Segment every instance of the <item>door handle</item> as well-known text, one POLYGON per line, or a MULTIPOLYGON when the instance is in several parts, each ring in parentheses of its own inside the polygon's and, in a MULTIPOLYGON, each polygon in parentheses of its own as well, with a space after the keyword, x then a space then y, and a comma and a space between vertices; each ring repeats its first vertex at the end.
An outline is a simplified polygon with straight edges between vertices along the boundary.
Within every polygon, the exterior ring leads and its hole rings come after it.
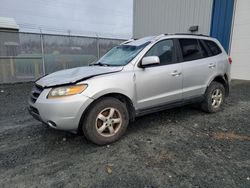
POLYGON ((179 72, 176 70, 171 73, 172 76, 180 76, 181 74, 181 72, 179 72))
POLYGON ((216 64, 212 63, 211 64, 210 63, 208 67, 211 68, 215 68, 216 66, 216 64))

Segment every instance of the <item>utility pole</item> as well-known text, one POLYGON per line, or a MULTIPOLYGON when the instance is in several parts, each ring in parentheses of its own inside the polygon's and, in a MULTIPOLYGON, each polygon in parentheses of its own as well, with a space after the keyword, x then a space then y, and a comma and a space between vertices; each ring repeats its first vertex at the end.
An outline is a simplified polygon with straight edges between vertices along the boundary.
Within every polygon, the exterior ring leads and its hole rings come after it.
POLYGON ((40 36, 41 48, 42 62, 43 75, 46 75, 45 65, 44 50, 44 37, 43 39, 42 29, 40 28, 39 27, 40 31, 40 36))
POLYGON ((97 59, 101 58, 100 57, 100 50, 99 37, 98 33, 96 33, 97 41, 97 59))

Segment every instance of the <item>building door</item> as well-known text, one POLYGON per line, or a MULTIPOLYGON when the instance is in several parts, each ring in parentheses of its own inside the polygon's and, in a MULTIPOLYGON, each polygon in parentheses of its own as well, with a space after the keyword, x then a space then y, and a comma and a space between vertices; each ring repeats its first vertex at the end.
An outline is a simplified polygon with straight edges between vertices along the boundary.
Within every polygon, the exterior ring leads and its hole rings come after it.
POLYGON ((211 26, 211 31, 210 35, 213 37, 217 38, 219 40, 226 51, 229 52, 230 39, 231 35, 231 29, 233 16, 234 4, 234 0, 214 0, 213 5, 212 21, 211 26))

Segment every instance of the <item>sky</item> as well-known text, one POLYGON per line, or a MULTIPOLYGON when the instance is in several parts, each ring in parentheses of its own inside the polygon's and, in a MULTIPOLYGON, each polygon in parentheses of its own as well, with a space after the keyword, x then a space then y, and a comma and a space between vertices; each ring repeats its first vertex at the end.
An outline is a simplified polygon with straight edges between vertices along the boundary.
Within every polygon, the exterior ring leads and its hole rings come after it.
POLYGON ((36 32, 51 33, 55 33, 75 35, 83 35, 94 36, 98 35, 103 37, 126 38, 130 38, 132 35, 133 0, 0 0, 0 17, 10 17, 15 19, 20 28, 20 31, 31 32, 36 32))

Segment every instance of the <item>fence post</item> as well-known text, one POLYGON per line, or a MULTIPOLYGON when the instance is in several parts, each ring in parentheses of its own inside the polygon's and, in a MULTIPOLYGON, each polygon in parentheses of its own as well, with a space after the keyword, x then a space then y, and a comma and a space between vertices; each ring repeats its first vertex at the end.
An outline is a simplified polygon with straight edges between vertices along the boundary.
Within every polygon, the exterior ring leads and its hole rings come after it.
POLYGON ((101 58, 100 57, 100 50, 99 37, 97 33, 96 32, 97 40, 97 59, 101 58))
POLYGON ((45 65, 44 50, 44 42, 42 31, 40 34, 41 47, 42 59, 42 63, 43 75, 45 75, 46 74, 45 65))

